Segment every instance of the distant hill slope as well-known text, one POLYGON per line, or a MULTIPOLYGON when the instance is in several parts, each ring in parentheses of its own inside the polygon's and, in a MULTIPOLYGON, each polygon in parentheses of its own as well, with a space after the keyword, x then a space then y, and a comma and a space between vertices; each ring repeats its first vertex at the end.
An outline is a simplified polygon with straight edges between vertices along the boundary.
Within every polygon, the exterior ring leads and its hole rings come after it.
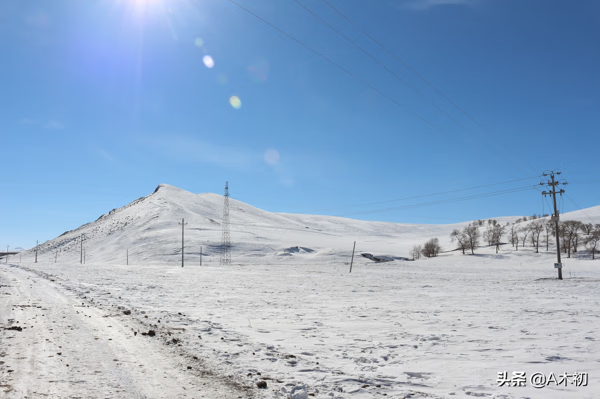
MULTIPOLYGON (((188 261, 199 262, 200 247, 203 247, 203 258, 205 262, 218 262, 220 249, 223 197, 214 193, 194 194, 167 184, 160 184, 153 193, 103 215, 96 220, 42 244, 38 248, 38 258, 44 262, 53 261, 56 254, 61 261, 79 262, 81 243, 80 238, 84 237, 86 263, 101 262, 125 264, 128 250, 131 264, 181 262, 181 221, 185 218, 185 253, 188 261)), ((426 225, 363 221, 331 216, 305 215, 267 212, 231 198, 230 203, 231 236, 233 244, 232 257, 235 262, 248 257, 266 257, 272 264, 279 258, 306 260, 313 257, 347 256, 352 248, 353 241, 357 240, 357 252, 363 251, 381 255, 406 256, 410 247, 437 236, 446 249, 454 248, 448 237, 453 228, 461 228, 470 222, 447 225, 426 225)), ((589 222, 588 216, 600 220, 600 206, 565 214, 562 218, 589 222)), ((514 221, 518 217, 503 217, 495 219, 502 224, 514 221)), ((33 257, 35 248, 23 252, 23 256, 33 257)))

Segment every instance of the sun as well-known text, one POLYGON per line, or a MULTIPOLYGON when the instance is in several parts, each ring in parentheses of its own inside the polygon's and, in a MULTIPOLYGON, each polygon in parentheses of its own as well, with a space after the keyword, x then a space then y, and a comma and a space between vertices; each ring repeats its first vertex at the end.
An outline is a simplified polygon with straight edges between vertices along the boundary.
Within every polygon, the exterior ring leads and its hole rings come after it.
POLYGON ((134 5, 135 7, 140 8, 145 8, 149 6, 154 6, 159 4, 163 2, 163 0, 130 0, 134 5))

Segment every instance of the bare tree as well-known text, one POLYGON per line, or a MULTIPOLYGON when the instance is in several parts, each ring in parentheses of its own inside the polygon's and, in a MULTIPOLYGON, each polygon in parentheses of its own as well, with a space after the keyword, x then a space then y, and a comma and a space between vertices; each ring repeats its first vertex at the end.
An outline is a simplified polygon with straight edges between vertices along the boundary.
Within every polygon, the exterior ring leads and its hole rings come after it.
POLYGON ((421 245, 415 245, 411 248, 410 255, 414 261, 420 259, 422 250, 423 249, 421 245))
POLYGON ((518 230, 516 225, 514 224, 513 224, 509 226, 510 229, 508 230, 509 238, 510 241, 513 247, 515 246, 515 242, 517 245, 517 251, 518 249, 518 241, 517 232, 518 230))
POLYGON ((532 247, 536 248, 536 238, 531 229, 531 227, 530 225, 526 227, 530 230, 530 240, 532 247))
POLYGON ((488 246, 492 245, 494 241, 494 228, 491 224, 491 220, 490 218, 488 225, 487 225, 485 230, 483 233, 483 239, 487 242, 488 246))
POLYGON ((462 250, 463 256, 465 253, 466 248, 467 250, 467 239, 462 231, 458 230, 459 229, 455 229, 451 232, 450 237, 452 242, 456 241, 458 244, 458 248, 462 250))
POLYGON ((546 251, 549 251, 549 247, 550 237, 554 234, 554 230, 555 228, 554 223, 548 220, 544 224, 545 241, 546 245, 546 251))
POLYGON ((569 220, 562 222, 562 227, 561 229, 564 233, 564 241, 567 248, 568 258, 570 258, 572 250, 577 247, 578 243, 578 239, 581 222, 578 221, 569 220))
POLYGON ((530 231, 528 227, 529 226, 525 226, 519 229, 520 234, 521 232, 522 242, 522 247, 525 247, 526 239, 530 231))
POLYGON ((600 224, 595 224, 591 230, 588 230, 589 232, 587 236, 585 237, 584 242, 585 240, 585 244, 592 252, 592 259, 595 259, 595 256, 596 248, 600 240, 600 224))
POLYGON ((539 239, 540 235, 544 229, 544 223, 540 220, 535 220, 534 222, 530 223, 529 228, 530 231, 532 235, 532 239, 536 249, 536 253, 539 253, 539 239))
POLYGON ((496 248, 496 253, 500 252, 499 251, 499 246, 502 239, 502 237, 505 233, 506 231, 506 227, 499 224, 494 224, 493 230, 492 233, 492 244, 495 244, 496 248))
POLYGON ((421 251, 421 252, 424 256, 431 257, 436 257, 441 250, 441 246, 439 245, 439 241, 437 238, 433 238, 426 242, 421 251))
POLYGON ((469 249, 471 249, 472 254, 474 254, 474 248, 478 246, 479 246, 480 234, 480 232, 478 226, 474 225, 470 226, 468 226, 463 229, 464 234, 467 239, 467 245, 469 249))
POLYGON ((575 236, 574 234, 573 251, 575 253, 578 251, 580 234, 579 233, 580 230, 583 231, 583 226, 585 225, 581 222, 578 221, 576 222, 577 226, 577 230, 575 236))

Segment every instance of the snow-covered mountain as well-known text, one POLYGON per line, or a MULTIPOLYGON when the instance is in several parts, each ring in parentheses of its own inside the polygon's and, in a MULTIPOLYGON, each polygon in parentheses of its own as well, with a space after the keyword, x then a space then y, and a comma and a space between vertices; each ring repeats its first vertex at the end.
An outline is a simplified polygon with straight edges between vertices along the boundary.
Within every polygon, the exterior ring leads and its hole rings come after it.
MULTIPOLYGON (((128 251, 129 262, 160 263, 181 262, 181 221, 185 219, 185 254, 187 261, 198 262, 201 246, 204 262, 218 261, 221 245, 223 199, 221 195, 208 193, 194 194, 167 184, 160 184, 153 193, 103 215, 96 220, 42 244, 38 248, 38 257, 53 260, 55 256, 62 261, 79 261, 82 248, 80 239, 84 237, 85 263, 94 262, 126 263, 128 251)), ((455 228, 460 228, 469 222, 446 225, 426 225, 363 221, 331 216, 289 214, 268 212, 231 198, 230 207, 232 258, 234 263, 243 263, 244 259, 262 257, 269 263, 286 262, 315 258, 348 256, 352 249, 353 241, 357 240, 357 253, 364 252, 395 257, 406 257, 412 245, 420 243, 437 236, 445 249, 454 248, 449 239, 449 233, 455 228)), ((562 218, 589 221, 588 216, 600 220, 600 206, 566 214, 562 218)), ((501 223, 512 222, 518 217, 501 217, 495 219, 501 223)), ((23 253, 34 257, 35 248, 23 253)))

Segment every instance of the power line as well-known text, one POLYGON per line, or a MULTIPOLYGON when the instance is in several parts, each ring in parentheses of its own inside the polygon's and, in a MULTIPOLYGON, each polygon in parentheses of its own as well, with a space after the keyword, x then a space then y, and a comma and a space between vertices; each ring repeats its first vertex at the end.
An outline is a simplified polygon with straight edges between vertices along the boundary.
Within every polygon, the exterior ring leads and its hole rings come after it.
POLYGON ((586 214, 584 210, 580 207, 565 193, 565 195, 580 211, 587 217, 589 218, 592 223, 596 223, 595 222, 590 216, 586 214))
MULTIPOLYGON (((415 69, 363 29, 362 27, 353 21, 338 9, 326 0, 321 0, 324 3, 358 29, 361 33, 371 40, 391 56, 399 62, 422 81, 462 113, 480 128, 489 136, 495 136, 469 113, 422 75, 415 69)), ((293 0, 299 4, 324 23, 358 48, 368 56, 386 69, 390 73, 417 93, 424 96, 425 95, 409 84, 386 66, 345 35, 328 23, 315 13, 300 3, 299 0, 293 0)), ((474 133, 467 128, 447 112, 434 103, 432 105, 447 116, 461 128, 470 133, 474 133)), ((538 173, 540 172, 528 162, 528 166, 538 173)), ((496 143, 511 151, 511 149, 505 146, 502 142, 496 143)))
MULTIPOLYGON (((440 90, 432 84, 415 70, 374 38, 325 0, 322 1, 333 9, 352 24, 358 28, 360 32, 370 39, 387 52, 403 64, 407 68, 433 89, 452 105, 458 109, 476 124, 480 129, 486 130, 483 126, 468 113, 440 90)), ((368 57, 379 65, 398 80, 420 95, 425 96, 382 62, 376 58, 350 38, 325 20, 319 15, 298 0, 292 0, 324 24, 358 49, 368 57)), ((458 126, 462 129, 480 139, 476 133, 464 125, 449 113, 436 104, 432 102, 432 105, 439 111, 444 114, 454 122, 458 126)), ((485 132, 490 136, 491 132, 485 132)), ((533 169, 539 173, 534 167, 533 169)))
MULTIPOLYGON (((542 215, 545 215, 545 206, 547 205, 549 209, 549 212, 552 208, 552 206, 549 202, 549 199, 545 196, 540 197, 542 198, 543 211, 542 215)), ((536 187, 536 190, 542 193, 542 191, 536 187)))
POLYGON ((528 177, 501 182, 483 185, 469 187, 465 188, 434 193, 415 196, 381 201, 368 203, 349 205, 335 207, 316 210, 314 212, 326 211, 339 209, 351 207, 366 206, 374 205, 392 202, 402 201, 412 199, 422 198, 431 196, 440 195, 464 191, 481 188, 494 186, 527 180, 540 177, 538 176, 532 176, 528 177))
POLYGON ((336 216, 347 216, 356 215, 377 213, 398 210, 413 208, 457 202, 468 200, 488 197, 524 191, 534 189, 534 186, 523 186, 525 187, 514 188, 505 190, 501 190, 493 192, 474 195, 444 200, 435 201, 417 204, 413 204, 399 207, 386 208, 382 209, 338 215, 336 216))
POLYGON ((418 90, 411 85, 403 79, 396 73, 390 69, 384 64, 373 56, 368 52, 340 31, 330 24, 315 12, 310 9, 298 0, 292 0, 320 21, 333 30, 347 41, 353 45, 368 57, 379 65, 392 75, 405 84, 413 90, 418 93, 418 90))
MULTIPOLYGON (((449 203, 459 202, 476 199, 521 192, 537 188, 537 186, 525 186, 503 190, 493 191, 495 192, 484 193, 461 197, 454 198, 443 200, 428 202, 414 204, 397 207, 386 208, 382 209, 338 215, 331 215, 334 216, 341 217, 355 215, 370 214, 398 210, 430 206, 441 205, 449 203)), ((293 228, 287 228, 271 226, 251 224, 233 223, 233 225, 245 226, 249 227, 272 228, 299 231, 306 231, 302 229, 293 228)), ((312 230, 308 232, 313 232, 312 230)))
MULTIPOLYGON (((323 59, 343 72, 354 78, 380 95, 400 107, 404 105, 392 97, 351 72, 328 57, 324 54, 312 48, 286 31, 263 18, 249 9, 240 4, 234 0, 226 0, 228 1, 261 21, 296 43, 300 45, 312 53, 323 59)), ((425 123, 437 129, 435 125, 424 117, 421 116, 415 113, 411 113, 425 123)))
MULTIPOLYGON (((227 0, 231 3, 269 26, 306 49, 357 80, 393 103, 398 106, 403 106, 397 100, 351 72, 328 57, 324 54, 312 48, 283 29, 263 18, 251 10, 234 0, 227 0)), ((409 65, 379 42, 327 1, 322 1, 359 29, 361 33, 367 37, 404 65, 407 69, 417 76, 451 104, 458 109, 489 135, 494 135, 486 129, 474 118, 462 108, 409 65)), ((403 83, 406 84, 419 94, 423 95, 398 75, 345 35, 324 20, 314 12, 305 6, 297 0, 293 0, 299 5, 323 22, 329 27, 354 45, 403 83)), ((434 107, 447 116, 461 128, 466 131, 473 134, 480 139, 480 137, 461 123, 454 117, 434 103, 431 103, 434 107)), ((438 130, 441 130, 430 121, 416 113, 410 112, 420 120, 438 130)), ((509 151, 512 150, 500 142, 495 142, 509 151)), ((534 167, 529 164, 532 169, 538 172, 534 167)), ((516 166, 518 170, 521 167, 516 166)))

